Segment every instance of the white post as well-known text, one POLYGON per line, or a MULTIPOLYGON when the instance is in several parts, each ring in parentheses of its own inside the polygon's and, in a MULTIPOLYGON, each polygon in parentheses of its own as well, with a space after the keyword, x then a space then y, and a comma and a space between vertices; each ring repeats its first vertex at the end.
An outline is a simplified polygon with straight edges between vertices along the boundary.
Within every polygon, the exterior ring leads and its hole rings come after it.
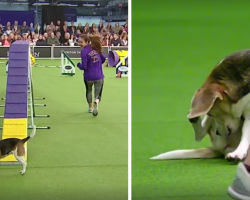
POLYGON ((8 73, 8 70, 9 61, 7 61, 8 64, 6 64, 6 73, 8 73))
POLYGON ((63 68, 64 64, 63 57, 64 59, 63 54, 63 53, 61 51, 61 75, 63 72, 63 68))
POLYGON ((30 95, 30 100, 28 104, 30 108, 31 116, 31 128, 35 127, 34 126, 33 108, 33 96, 32 91, 33 93, 32 84, 32 76, 31 61, 31 57, 29 52, 28 57, 28 84, 30 87, 30 91, 29 95, 30 93, 29 97, 30 95))

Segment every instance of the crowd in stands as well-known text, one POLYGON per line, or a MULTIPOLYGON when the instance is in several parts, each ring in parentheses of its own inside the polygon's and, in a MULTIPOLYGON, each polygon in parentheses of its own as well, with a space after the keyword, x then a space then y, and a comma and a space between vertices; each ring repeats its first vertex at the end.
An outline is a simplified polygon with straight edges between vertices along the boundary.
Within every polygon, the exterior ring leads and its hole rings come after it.
POLYGON ((0 23, 0 46, 10 46, 14 41, 19 40, 28 40, 32 45, 39 46, 56 46, 60 45, 67 46, 78 46, 78 38, 80 34, 85 34, 96 35, 100 36, 102 40, 103 46, 128 46, 128 26, 126 22, 123 26, 118 23, 117 22, 113 28, 110 22, 106 27, 101 20, 98 25, 93 23, 91 26, 87 22, 83 27, 81 23, 75 25, 73 21, 69 27, 68 23, 59 21, 55 24, 52 21, 50 24, 43 27, 38 30, 38 26, 34 27, 33 22, 28 25, 24 22, 20 26, 16 20, 13 25, 9 22, 4 26, 0 23))

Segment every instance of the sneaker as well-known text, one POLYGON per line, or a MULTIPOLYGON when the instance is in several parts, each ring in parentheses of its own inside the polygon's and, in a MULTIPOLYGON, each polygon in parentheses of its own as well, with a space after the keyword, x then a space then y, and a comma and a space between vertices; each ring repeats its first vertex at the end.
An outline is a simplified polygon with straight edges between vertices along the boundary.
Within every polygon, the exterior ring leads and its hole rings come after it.
POLYGON ((94 112, 93 111, 93 108, 89 108, 88 111, 90 113, 94 112))
POLYGON ((96 102, 94 102, 93 115, 93 116, 97 116, 98 114, 98 103, 96 102))
POLYGON ((228 189, 228 195, 234 199, 237 200, 250 200, 250 175, 246 169, 243 163, 239 163, 237 169, 236 176, 233 182, 232 187, 231 185, 228 189))

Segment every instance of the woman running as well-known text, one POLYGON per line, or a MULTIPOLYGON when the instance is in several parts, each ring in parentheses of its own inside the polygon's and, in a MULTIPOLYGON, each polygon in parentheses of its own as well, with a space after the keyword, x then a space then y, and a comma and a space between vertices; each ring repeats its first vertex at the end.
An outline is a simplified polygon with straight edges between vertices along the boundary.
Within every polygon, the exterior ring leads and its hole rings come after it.
POLYGON ((77 65, 79 69, 84 71, 84 81, 86 89, 86 97, 89 107, 88 113, 93 113, 94 117, 98 115, 98 106, 101 100, 102 91, 103 87, 104 80, 104 76, 102 68, 102 64, 104 63, 106 58, 103 56, 102 51, 102 42, 100 37, 98 36, 88 36, 87 34, 83 34, 79 36, 78 44, 82 47, 81 54, 81 63, 78 63, 77 65), (92 88, 94 84, 94 94, 95 100, 94 99, 94 104, 93 106, 92 95, 92 88))

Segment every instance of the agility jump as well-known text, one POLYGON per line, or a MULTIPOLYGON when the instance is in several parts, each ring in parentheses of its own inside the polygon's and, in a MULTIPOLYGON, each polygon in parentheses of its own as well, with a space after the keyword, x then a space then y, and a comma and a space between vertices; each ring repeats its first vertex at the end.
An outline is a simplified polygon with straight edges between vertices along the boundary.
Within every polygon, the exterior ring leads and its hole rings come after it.
POLYGON ((114 51, 110 50, 109 52, 108 59, 109 65, 112 67, 116 67, 116 77, 119 78, 124 77, 128 77, 128 51, 126 50, 116 50, 114 51))
POLYGON ((61 65, 59 66, 39 66, 38 64, 34 64, 35 67, 39 67, 54 68, 59 68, 61 69, 60 74, 61 72, 61 76, 72 76, 76 75, 75 65, 71 58, 70 58, 66 52, 62 51, 61 54, 61 65))
MULTIPOLYGON (((33 93, 32 76, 31 64, 30 49, 29 42, 23 41, 16 41, 10 46, 8 67, 7 82, 6 93, 6 97, 1 99, 5 100, 5 106, 4 116, 0 117, 5 119, 3 119, 2 135, 2 139, 11 138, 18 138, 22 139, 27 137, 27 128, 33 129, 35 125, 34 122, 34 117, 49 117, 49 115, 39 115, 41 116, 35 114, 33 93), (31 118, 29 126, 28 118, 31 118), (30 115, 28 115, 28 109, 29 107, 30 115)), ((20 164, 13 155, 9 156, 1 160, 1 165, 11 165, 20 164)), ((38 129, 48 129, 51 127, 35 127, 38 129)), ((27 162, 27 153, 24 158, 27 162)), ((27 149, 27 142, 25 145, 27 149)))

